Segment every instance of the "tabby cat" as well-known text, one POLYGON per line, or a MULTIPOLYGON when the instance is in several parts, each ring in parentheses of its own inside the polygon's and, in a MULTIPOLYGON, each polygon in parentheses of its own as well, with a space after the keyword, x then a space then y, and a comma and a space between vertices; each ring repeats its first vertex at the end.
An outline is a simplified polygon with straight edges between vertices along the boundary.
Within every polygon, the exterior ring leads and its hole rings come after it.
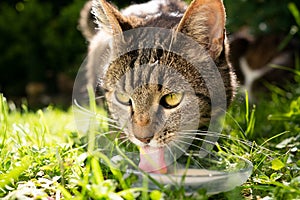
POLYGON ((88 80, 95 90, 105 97, 111 118, 110 120, 111 126, 117 127, 124 132, 126 138, 140 147, 140 160, 139 167, 145 171, 156 173, 166 173, 169 164, 167 160, 168 154, 174 155, 175 148, 185 154, 184 144, 190 145, 200 130, 207 130, 212 118, 219 115, 231 102, 234 97, 236 86, 235 76, 228 60, 228 48, 225 30, 225 12, 222 0, 193 0, 189 6, 183 1, 169 0, 153 0, 145 4, 133 5, 121 11, 117 10, 113 5, 103 0, 94 0, 86 4, 81 13, 80 28, 83 34, 89 42, 89 48, 86 66, 88 80), (152 157, 155 167, 145 156, 152 157), (225 107, 219 106, 225 102, 225 107))

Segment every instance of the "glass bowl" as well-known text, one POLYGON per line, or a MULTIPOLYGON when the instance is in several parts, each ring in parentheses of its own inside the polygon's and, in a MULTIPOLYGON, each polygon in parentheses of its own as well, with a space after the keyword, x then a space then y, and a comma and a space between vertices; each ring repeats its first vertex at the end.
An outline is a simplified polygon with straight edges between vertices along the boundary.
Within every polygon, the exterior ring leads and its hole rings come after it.
MULTIPOLYGON (((250 176, 252 172, 253 167, 252 163, 248 160, 239 156, 235 156, 226 154, 216 155, 203 158, 196 158, 196 155, 190 156, 187 160, 189 164, 184 165, 182 164, 176 164, 168 167, 168 174, 162 174, 148 173, 132 168, 127 170, 127 175, 134 174, 138 176, 138 180, 135 186, 141 186, 145 180, 149 180, 148 185, 149 189, 158 189, 161 187, 184 187, 187 194, 188 193, 193 193, 200 189, 205 189, 208 194, 214 194, 229 191, 245 183, 250 176)), ((136 162, 139 159, 135 159, 136 162)))

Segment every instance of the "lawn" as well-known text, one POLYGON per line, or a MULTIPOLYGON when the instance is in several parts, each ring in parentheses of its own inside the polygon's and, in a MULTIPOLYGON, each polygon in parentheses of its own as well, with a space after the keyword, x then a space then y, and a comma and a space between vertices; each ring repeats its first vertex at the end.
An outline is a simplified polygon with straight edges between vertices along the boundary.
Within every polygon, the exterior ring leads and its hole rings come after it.
MULTIPOLYGON (((280 199, 293 200, 300 199, 300 61, 298 58, 295 73, 295 84, 287 85, 282 88, 269 85, 270 93, 262 95, 257 103, 249 103, 245 90, 240 92, 226 114, 224 127, 219 139, 215 146, 215 151, 220 154, 236 155, 249 160, 253 163, 252 174, 245 184, 226 192, 210 195, 203 188, 191 194, 187 193, 183 187, 171 187, 158 185, 156 189, 150 191, 148 182, 144 181, 141 185, 136 185, 137 177, 132 174, 125 174, 123 169, 113 167, 110 159, 100 151, 94 151, 95 144, 91 138, 109 131, 107 125, 101 121, 96 133, 91 131, 88 137, 77 129, 72 107, 64 111, 52 105, 36 111, 28 108, 26 101, 19 108, 0 93, 0 199, 43 199, 47 200, 72 199, 76 200, 101 199, 140 199, 144 200, 173 199, 265 199, 280 199)), ((290 9, 299 27, 300 23, 299 12, 290 3, 290 9)), ((43 31, 54 36, 44 37, 52 44, 60 34, 55 35, 53 31, 43 31)), ((57 45, 64 53, 69 52, 57 45)), ((68 12, 64 12, 63 17, 68 17, 68 12)), ((56 24, 51 21, 50 29, 56 24)), ((32 9, 32 11, 40 11, 45 9, 32 9)), ((27 55, 37 55, 30 51, 27 55)), ((45 63, 45 59, 41 56, 41 62, 45 63)), ((24 20, 28 29, 28 20, 24 20)), ((74 52, 70 51, 72 58, 74 57, 74 52)), ((241 8, 237 5, 239 14, 241 8)), ((99 112, 106 114, 100 108, 99 112)), ((54 62, 58 61, 49 56, 54 62)), ((16 19, 21 18, 18 13, 16 19)), ((18 36, 25 36, 19 32, 18 36)), ((6 63, 2 66, 11 66, 6 63)), ((244 22, 242 16, 239 20, 244 22)), ((71 17, 77 22, 77 18, 71 17)), ((33 62, 29 62, 30 68, 33 62)), ((37 68, 42 65, 36 64, 37 68)), ((5 10, 11 12, 10 8, 5 10)), ((68 56, 61 56, 62 59, 68 56)), ((31 20, 32 15, 28 15, 31 20)), ((7 23, 3 24, 7 27, 7 23)))
MULTIPOLYGON (((86 138, 77 131, 72 110, 63 111, 52 106, 36 111, 29 110, 25 102, 21 108, 16 108, 13 102, 8 102, 2 94, 0 98, 0 157, 1 161, 0 168, 0 196, 4 199, 148 199, 294 199, 300 199, 300 96, 300 84, 287 86, 285 91, 278 88, 271 88, 272 92, 267 98, 263 98, 256 104, 250 104, 243 95, 239 95, 226 115, 225 124, 222 135, 216 145, 219 152, 225 152, 243 157, 250 160, 254 165, 252 175, 245 184, 230 191, 213 195, 207 195, 205 190, 196 191, 192 194, 186 194, 183 188, 179 187, 175 188, 163 187, 156 190, 148 190, 146 182, 139 186, 134 185, 136 179, 135 175, 125 176, 121 170, 113 167, 107 157, 100 152, 93 152, 93 145, 88 145, 86 138)), ((299 74, 294 77, 299 81, 299 74)))

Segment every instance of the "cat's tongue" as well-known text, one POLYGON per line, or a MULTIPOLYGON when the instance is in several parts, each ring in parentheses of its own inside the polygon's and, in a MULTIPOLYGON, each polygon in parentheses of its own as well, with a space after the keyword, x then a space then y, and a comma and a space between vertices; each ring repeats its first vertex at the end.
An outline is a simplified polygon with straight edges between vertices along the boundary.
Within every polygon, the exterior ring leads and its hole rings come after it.
POLYGON ((145 146, 140 148, 140 159, 139 168, 146 172, 156 173, 159 174, 163 174, 167 173, 167 168, 164 156, 164 148, 162 147, 155 147, 145 146))

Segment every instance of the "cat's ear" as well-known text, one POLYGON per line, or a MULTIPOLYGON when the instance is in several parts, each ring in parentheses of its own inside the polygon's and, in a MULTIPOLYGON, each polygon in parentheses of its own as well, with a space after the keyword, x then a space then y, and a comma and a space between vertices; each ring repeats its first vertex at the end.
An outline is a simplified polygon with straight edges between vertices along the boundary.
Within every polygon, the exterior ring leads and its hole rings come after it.
POLYGON ((95 16, 98 27, 101 31, 104 31, 110 34, 118 34, 122 32, 121 24, 124 20, 125 21, 124 17, 120 14, 118 10, 114 8, 111 4, 108 3, 104 0, 95 0, 93 1, 92 12, 94 16, 95 16))
POLYGON ((184 33, 191 37, 195 40, 200 44, 205 46, 205 47, 209 52, 210 56, 215 60, 220 55, 223 49, 224 38, 225 26, 225 12, 222 0, 194 0, 189 6, 186 11, 178 26, 177 31, 184 33))
POLYGON ((81 10, 80 13, 79 24, 78 28, 81 32, 83 36, 84 36, 86 40, 90 41, 97 32, 97 26, 95 22, 94 22, 95 20, 93 14, 91 13, 92 7, 92 1, 87 1, 84 6, 81 10))
POLYGON ((81 17, 79 21, 79 26, 87 40, 91 40, 95 34, 99 31, 104 31, 111 35, 115 35, 119 34, 123 31, 133 28, 133 23, 137 23, 138 19, 133 19, 133 17, 126 17, 121 14, 116 8, 109 3, 104 0, 92 0, 87 3, 81 12, 81 17))

